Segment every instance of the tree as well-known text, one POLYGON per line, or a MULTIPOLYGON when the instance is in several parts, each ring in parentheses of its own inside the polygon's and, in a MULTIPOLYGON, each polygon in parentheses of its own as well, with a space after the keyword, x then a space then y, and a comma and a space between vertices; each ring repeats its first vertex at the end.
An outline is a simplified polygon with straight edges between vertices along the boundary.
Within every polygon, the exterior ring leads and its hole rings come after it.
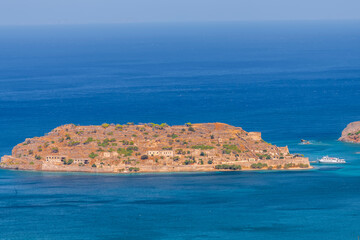
POLYGON ((141 159, 144 160, 148 159, 148 156, 147 155, 143 155, 142 154, 141 159))
POLYGON ((58 153, 59 151, 57 147, 53 147, 51 150, 52 153, 58 153))
POLYGON ((96 154, 93 152, 92 151, 89 155, 89 157, 93 159, 99 155, 97 154, 96 154))

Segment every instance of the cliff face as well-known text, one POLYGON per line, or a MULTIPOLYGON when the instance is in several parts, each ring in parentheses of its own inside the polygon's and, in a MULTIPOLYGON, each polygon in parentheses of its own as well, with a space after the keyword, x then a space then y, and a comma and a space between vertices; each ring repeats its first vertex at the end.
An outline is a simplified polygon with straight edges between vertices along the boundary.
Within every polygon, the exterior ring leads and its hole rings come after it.
POLYGON ((310 168, 308 158, 290 154, 287 147, 278 147, 265 142, 261 138, 261 133, 247 132, 240 128, 221 123, 205 123, 203 124, 188 124, 181 126, 169 126, 165 124, 124 125, 104 124, 100 126, 76 126, 71 124, 58 127, 44 136, 27 139, 13 148, 11 156, 3 156, 0 166, 4 168, 52 171, 120 172, 160 172, 183 171, 207 171, 253 169, 276 169, 299 168, 310 168))
POLYGON ((347 126, 342 132, 342 136, 338 139, 341 141, 345 142, 360 143, 360 121, 356 121, 358 122, 353 122, 347 125, 347 126))

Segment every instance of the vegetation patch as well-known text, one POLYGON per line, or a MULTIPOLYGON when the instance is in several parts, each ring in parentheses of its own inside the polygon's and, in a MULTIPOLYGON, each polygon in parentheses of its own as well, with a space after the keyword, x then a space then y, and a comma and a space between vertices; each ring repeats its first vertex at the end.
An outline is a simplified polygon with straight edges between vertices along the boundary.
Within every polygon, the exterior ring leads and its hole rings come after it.
POLYGON ((261 169, 269 166, 265 163, 255 163, 251 165, 251 168, 254 169, 261 169))
POLYGON ((93 152, 92 151, 89 155, 89 157, 93 159, 99 155, 97 154, 96 154, 93 152))
POLYGON ((81 143, 78 141, 71 141, 68 143, 68 147, 69 145, 70 147, 79 145, 81 143))
POLYGON ((219 164, 221 165, 217 165, 216 164, 215 169, 232 170, 239 170, 243 169, 241 167, 241 165, 229 164, 219 164))
POLYGON ((205 145, 196 145, 192 146, 193 149, 197 149, 206 150, 214 149, 214 147, 213 146, 205 145))
POLYGON ((129 148, 119 148, 117 149, 117 153, 120 155, 127 156, 131 156, 133 152, 133 148, 132 150, 129 146, 129 148))
POLYGON ((91 137, 89 137, 84 143, 84 144, 88 144, 94 141, 95 140, 91 137))
POLYGON ((57 147, 53 147, 51 150, 52 153, 58 153, 59 151, 57 147))
POLYGON ((188 129, 188 131, 193 132, 195 132, 195 130, 191 125, 188 129))
POLYGON ((260 158, 258 159, 271 159, 271 156, 268 154, 261 154, 257 153, 256 155, 260 158))
POLYGON ((189 165, 195 163, 195 160, 185 160, 184 163, 184 165, 189 165))
POLYGON ((68 159, 68 160, 67 162, 65 158, 63 161, 64 165, 69 165, 73 163, 75 161, 72 159, 68 159))
POLYGON ((141 168, 135 167, 130 167, 129 170, 131 172, 138 172, 140 169, 141 168))

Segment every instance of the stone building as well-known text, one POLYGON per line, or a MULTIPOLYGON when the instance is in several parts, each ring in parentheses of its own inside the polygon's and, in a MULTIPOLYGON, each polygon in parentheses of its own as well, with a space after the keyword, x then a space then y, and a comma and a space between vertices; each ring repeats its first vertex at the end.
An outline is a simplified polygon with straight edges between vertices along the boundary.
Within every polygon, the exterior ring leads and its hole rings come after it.
POLYGON ((85 164, 83 165, 88 164, 89 164, 89 160, 88 159, 78 158, 74 158, 73 161, 74 164, 85 164))
POLYGON ((156 150, 151 150, 147 152, 147 155, 150 156, 159 156, 172 157, 174 154, 172 150, 160 150, 162 151, 156 150))
POLYGON ((263 140, 261 138, 261 132, 248 132, 248 137, 253 140, 255 141, 259 141, 263 140))
POLYGON ((55 163, 62 163, 65 159, 66 161, 66 156, 46 156, 46 162, 55 163))

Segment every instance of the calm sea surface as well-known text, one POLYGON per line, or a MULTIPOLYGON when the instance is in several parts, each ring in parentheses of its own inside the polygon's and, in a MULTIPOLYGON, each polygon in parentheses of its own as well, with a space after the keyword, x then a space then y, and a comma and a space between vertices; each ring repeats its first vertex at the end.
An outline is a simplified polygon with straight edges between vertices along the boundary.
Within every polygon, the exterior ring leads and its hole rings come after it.
POLYGON ((71 173, 46 173, 0 170, 0 239, 110 239, 311 239, 356 239, 360 234, 360 153, 360 145, 336 142, 342 130, 349 122, 360 120, 360 22, 347 22, 233 23, 191 24, 145 24, 39 27, 0 27, 0 155, 10 154, 13 146, 29 137, 40 136, 59 125, 68 123, 81 124, 163 122, 173 125, 188 122, 223 122, 242 127, 248 131, 262 131, 264 140, 279 145, 289 145, 290 151, 302 153, 314 160, 324 155, 343 157, 349 164, 332 166, 318 165, 312 171, 197 173, 115 175, 102 175, 71 173), (298 145, 301 138, 313 141, 313 145, 298 145))

